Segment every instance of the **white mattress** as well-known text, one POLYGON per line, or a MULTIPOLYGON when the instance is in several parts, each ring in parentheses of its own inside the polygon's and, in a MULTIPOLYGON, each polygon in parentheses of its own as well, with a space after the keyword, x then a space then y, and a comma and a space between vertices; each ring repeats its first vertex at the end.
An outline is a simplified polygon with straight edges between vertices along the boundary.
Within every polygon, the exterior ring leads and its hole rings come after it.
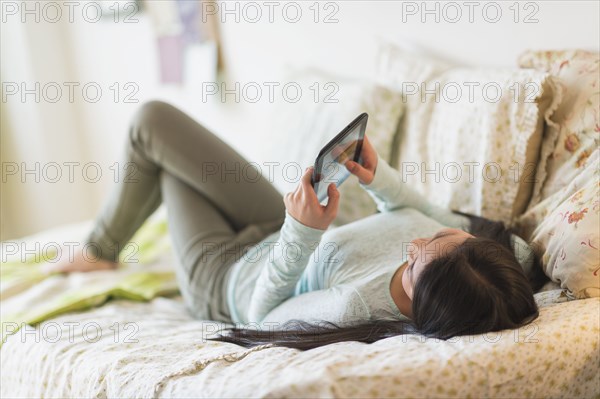
POLYGON ((158 298, 148 303, 116 301, 90 311, 64 315, 10 336, 1 350, 1 397, 7 397, 272 397, 353 397, 370 398, 395 397, 597 397, 600 392, 599 339, 600 298, 562 302, 558 290, 535 294, 542 308, 540 317, 532 325, 518 330, 463 337, 447 341, 423 338, 419 336, 395 337, 369 345, 352 342, 336 344, 305 352, 283 348, 261 348, 251 351, 229 344, 204 341, 203 336, 218 327, 215 323, 197 321, 190 318, 177 299, 158 298))

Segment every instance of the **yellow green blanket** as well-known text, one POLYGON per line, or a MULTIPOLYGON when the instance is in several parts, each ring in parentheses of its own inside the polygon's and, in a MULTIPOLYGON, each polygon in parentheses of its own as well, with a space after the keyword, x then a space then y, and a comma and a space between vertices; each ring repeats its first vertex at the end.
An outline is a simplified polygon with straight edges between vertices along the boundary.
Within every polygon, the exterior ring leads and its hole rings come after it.
MULTIPOLYGON (((131 241, 137 243, 135 256, 128 255, 128 262, 124 262, 117 270, 82 273, 47 275, 41 272, 41 266, 56 255, 51 249, 55 247, 36 240, 25 240, 18 243, 19 253, 11 257, 3 254, 0 269, 0 320, 2 327, 2 344, 7 336, 17 331, 26 324, 34 325, 64 313, 84 310, 101 305, 113 298, 126 299, 137 301, 147 301, 157 296, 168 296, 176 294, 178 290, 173 268, 166 221, 165 217, 157 217, 146 222, 131 241), (31 248, 39 248, 39 252, 31 251, 31 248), (27 256, 23 259, 22 252, 27 252, 27 256)), ((3 246, 3 251, 7 252, 6 248, 15 248, 14 242, 3 246)))

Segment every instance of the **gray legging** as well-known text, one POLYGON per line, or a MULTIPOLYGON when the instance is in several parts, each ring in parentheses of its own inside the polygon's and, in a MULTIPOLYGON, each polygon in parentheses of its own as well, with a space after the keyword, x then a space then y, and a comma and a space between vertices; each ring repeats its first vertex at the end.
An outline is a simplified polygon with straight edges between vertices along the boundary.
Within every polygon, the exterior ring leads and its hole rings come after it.
POLYGON ((133 163, 134 173, 118 182, 98 218, 87 242, 96 244, 89 248, 98 248, 97 256, 115 261, 120 251, 147 218, 164 201, 167 208, 169 229, 179 263, 176 268, 177 279, 184 301, 191 312, 196 318, 224 321, 231 321, 227 305, 225 284, 230 266, 241 256, 245 247, 256 244, 281 227, 286 213, 281 194, 263 177, 254 179, 254 175, 248 173, 249 163, 230 147, 201 125, 173 106, 160 102, 150 102, 143 106, 132 121, 126 151, 126 162, 133 163))

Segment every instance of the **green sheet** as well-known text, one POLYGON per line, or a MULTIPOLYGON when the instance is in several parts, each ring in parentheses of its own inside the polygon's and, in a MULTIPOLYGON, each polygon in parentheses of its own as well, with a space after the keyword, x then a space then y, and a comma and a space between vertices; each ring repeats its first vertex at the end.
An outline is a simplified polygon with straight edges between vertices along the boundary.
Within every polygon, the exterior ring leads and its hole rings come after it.
POLYGON ((26 324, 34 325, 67 312, 81 311, 101 305, 112 299, 125 299, 135 301, 147 301, 158 296, 170 296, 179 293, 170 257, 170 242, 168 237, 165 217, 152 219, 145 223, 132 239, 138 246, 135 256, 137 263, 123 263, 117 270, 82 273, 46 275, 39 270, 46 260, 54 258, 54 252, 32 254, 22 261, 5 262, 0 265, 1 296, 0 303, 0 320, 2 327, 2 344, 9 335, 15 333, 26 324))

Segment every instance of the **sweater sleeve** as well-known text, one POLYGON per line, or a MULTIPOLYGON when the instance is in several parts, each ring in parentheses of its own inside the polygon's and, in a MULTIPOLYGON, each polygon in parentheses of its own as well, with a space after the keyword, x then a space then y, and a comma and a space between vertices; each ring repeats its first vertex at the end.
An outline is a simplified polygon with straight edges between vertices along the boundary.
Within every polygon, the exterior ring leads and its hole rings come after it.
POLYGON ((293 296, 295 287, 307 265, 312 254, 319 242, 325 230, 314 229, 304 225, 296 220, 286 212, 286 217, 278 240, 272 248, 266 263, 257 280, 250 301, 248 312, 248 321, 253 322, 261 322, 269 312, 289 298, 293 296))
POLYGON ((467 218, 461 215, 456 214, 449 210, 431 203, 429 200, 403 182, 401 174, 390 166, 385 160, 379 157, 376 172, 373 181, 368 185, 361 185, 370 195, 375 201, 380 212, 387 212, 402 208, 412 208, 417 210, 446 226, 451 227, 465 229, 469 227, 469 222, 467 218))

